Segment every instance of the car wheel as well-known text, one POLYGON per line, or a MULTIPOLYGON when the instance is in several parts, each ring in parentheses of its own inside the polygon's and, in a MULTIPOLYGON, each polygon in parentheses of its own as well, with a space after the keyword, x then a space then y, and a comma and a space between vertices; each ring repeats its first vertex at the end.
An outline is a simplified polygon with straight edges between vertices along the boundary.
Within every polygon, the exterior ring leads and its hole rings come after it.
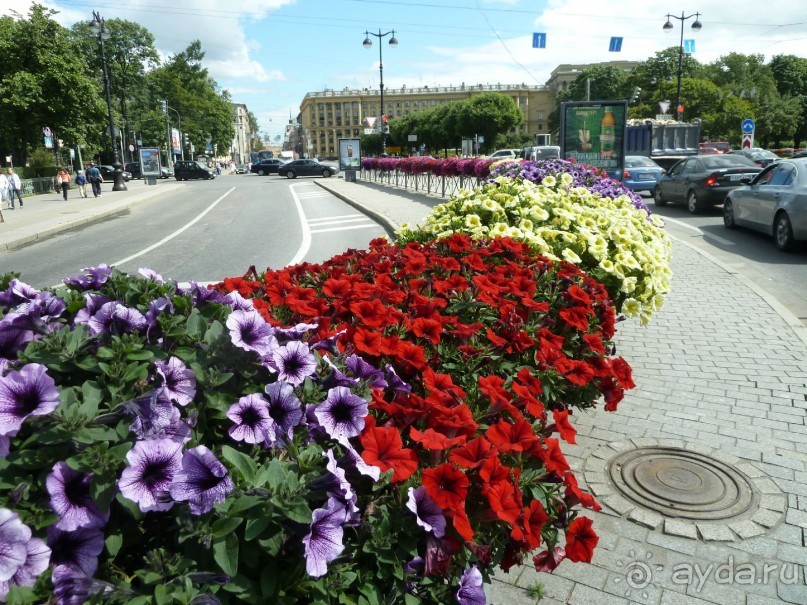
POLYGON ((292 171, 291 170, 287 172, 286 176, 288 179, 292 179, 296 178, 296 174, 292 171))
POLYGON ((258 171, 258 175, 260 176, 264 176, 266 173, 262 169, 258 171))
POLYGON ((728 229, 736 229, 736 224, 734 216, 733 207, 731 200, 727 198, 724 202, 723 207, 723 218, 724 226, 728 229))
POLYGON ((789 218, 785 212, 781 212, 775 217, 774 228, 774 235, 776 247, 782 251, 789 251, 793 249, 794 244, 794 240, 792 228, 789 218))
POLYGON ((690 190, 687 195, 687 208, 691 214, 698 214, 701 210, 701 205, 698 200, 696 193, 692 190, 690 190))
POLYGON ((324 169, 322 172, 322 176, 326 178, 329 178, 332 174, 330 170, 328 169, 324 169))
POLYGON ((183 179, 179 176, 177 176, 174 178, 178 181, 180 181, 183 179))
POLYGON ((667 205, 667 201, 662 198, 660 187, 656 186, 653 190, 653 196, 655 205, 662 207, 667 205))

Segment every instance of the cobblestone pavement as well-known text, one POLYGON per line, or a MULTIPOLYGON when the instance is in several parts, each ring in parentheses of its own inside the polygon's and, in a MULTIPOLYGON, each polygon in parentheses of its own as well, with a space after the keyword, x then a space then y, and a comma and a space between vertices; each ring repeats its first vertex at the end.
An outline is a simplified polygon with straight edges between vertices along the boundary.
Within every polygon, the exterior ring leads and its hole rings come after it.
MULTIPOLYGON (((628 393, 615 414, 600 410, 576 413, 577 445, 564 444, 564 450, 577 476, 596 493, 603 511, 583 513, 592 517, 600 539, 592 564, 563 562, 553 574, 537 573, 529 564, 496 576, 489 594, 494 605, 558 604, 601 605, 638 603, 656 605, 772 605, 776 603, 807 604, 807 345, 764 296, 690 246, 674 240, 672 293, 646 328, 631 320, 617 324, 617 350, 632 366, 637 387, 628 393), (618 495, 606 473, 607 461, 622 451, 650 445, 679 447, 711 455, 741 472, 754 487, 754 507, 736 518, 709 523, 687 523, 646 511, 618 495), (533 587, 542 583, 544 598, 539 600, 533 587)), ((439 199, 366 184, 332 180, 317 183, 392 224, 417 223, 439 199)))

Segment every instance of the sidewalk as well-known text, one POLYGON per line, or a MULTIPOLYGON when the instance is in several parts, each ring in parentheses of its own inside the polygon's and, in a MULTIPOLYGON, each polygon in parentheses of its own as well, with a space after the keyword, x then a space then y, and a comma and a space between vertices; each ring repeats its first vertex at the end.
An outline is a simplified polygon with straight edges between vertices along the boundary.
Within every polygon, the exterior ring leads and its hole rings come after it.
MULTIPOLYGON (((665 305, 643 329, 636 320, 620 323, 617 328, 618 351, 631 363, 637 388, 629 392, 616 413, 580 412, 575 421, 578 445, 563 448, 577 477, 598 497, 603 512, 584 512, 593 519, 600 539, 592 564, 563 562, 553 574, 536 573, 530 563, 495 577, 490 596, 493 605, 559 605, 626 605, 633 603, 660 605, 742 605, 807 604, 807 341, 797 333, 798 320, 762 292, 687 244, 673 241, 673 289, 665 305), (538 582, 545 584, 545 596, 540 602, 530 590, 538 582), (688 507, 699 512, 678 515, 688 507), (687 519, 696 513, 704 519, 687 519)), ((393 229, 403 223, 417 224, 440 199, 360 181, 351 184, 339 178, 315 182, 393 229)))
MULTIPOLYGON (((575 420, 578 446, 564 445, 564 451, 579 480, 595 493, 604 510, 583 513, 593 518, 600 540, 592 565, 563 563, 553 574, 537 574, 529 563, 496 577, 490 593, 492 605, 626 605, 633 603, 660 605, 742 605, 807 604, 807 338, 802 338, 804 327, 770 297, 689 245, 673 240, 673 288, 664 308, 643 328, 634 320, 617 325, 618 351, 631 363, 637 388, 629 392, 616 413, 579 412, 575 420), (533 587, 539 582, 545 585, 545 597, 539 601, 533 587), (689 508, 697 513, 678 513, 689 508)), ((114 214, 181 185, 167 183, 150 187, 132 180, 126 193, 104 190, 103 198, 82 200, 71 190, 68 203, 56 194, 27 198, 24 209, 4 212, 6 223, 0 224, 0 260, 3 250, 114 214)), ((355 184, 332 178, 313 181, 394 230, 402 223, 418 223, 441 199, 360 181, 355 184)))

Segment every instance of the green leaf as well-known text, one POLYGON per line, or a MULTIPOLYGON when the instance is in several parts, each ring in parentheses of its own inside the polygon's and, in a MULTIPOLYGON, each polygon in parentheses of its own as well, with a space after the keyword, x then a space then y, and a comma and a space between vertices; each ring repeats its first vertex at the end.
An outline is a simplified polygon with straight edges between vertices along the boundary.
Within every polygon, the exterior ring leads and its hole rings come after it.
POLYGON ((255 479, 255 483, 256 487, 260 487, 267 483, 271 492, 278 492, 285 481, 286 477, 286 473, 281 462, 277 459, 273 459, 262 467, 260 473, 255 479))
POLYGON ((123 543, 123 537, 119 534, 110 534, 105 539, 105 543, 107 551, 112 559, 114 559, 121 547, 123 543))
POLYGON ((229 446, 225 445, 222 449, 222 454, 223 458, 237 468, 247 483, 253 483, 257 472, 257 465, 253 459, 229 446))
POLYGON ((222 540, 216 540, 213 545, 213 549, 214 559, 224 573, 234 577, 238 573, 239 539, 235 534, 230 533, 222 540))
POLYGON ((242 496, 233 501, 226 512, 231 515, 236 515, 252 508, 262 503, 262 499, 255 496, 242 496))
POLYGON ((204 337, 207 327, 207 321, 198 309, 194 307, 189 316, 186 325, 187 335, 194 339, 201 341, 204 337))
POLYGON ((421 605, 421 601, 418 598, 411 594, 407 593, 404 600, 405 605, 421 605))
POLYGON ((214 538, 220 538, 232 533, 242 522, 244 518, 236 517, 226 517, 218 520, 214 523, 211 528, 214 538))
POLYGON ((149 361, 153 359, 154 355, 151 351, 145 350, 136 350, 138 351, 133 351, 127 354, 127 359, 133 361, 149 361))
POLYGON ((154 590, 154 595, 155 601, 157 605, 169 605, 172 599, 171 595, 167 588, 164 584, 158 584, 154 590))
POLYGON ((219 321, 213 321, 208 327, 204 337, 204 342, 209 345, 213 345, 225 334, 224 327, 219 321))
POLYGON ((261 534, 272 521, 266 516, 255 519, 249 519, 246 524, 244 534, 245 540, 250 541, 260 536, 261 534))

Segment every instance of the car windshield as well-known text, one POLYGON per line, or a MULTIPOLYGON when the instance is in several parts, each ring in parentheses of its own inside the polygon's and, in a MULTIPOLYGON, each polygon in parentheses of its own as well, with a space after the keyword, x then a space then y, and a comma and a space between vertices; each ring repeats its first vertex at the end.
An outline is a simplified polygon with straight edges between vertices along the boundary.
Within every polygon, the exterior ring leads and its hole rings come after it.
POLYGON ((741 167, 748 167, 759 168, 759 166, 749 159, 740 155, 722 155, 718 156, 712 156, 702 157, 701 161, 706 170, 714 170, 741 167))
POLYGON ((767 150, 759 150, 750 152, 750 156, 754 159, 778 159, 777 155, 767 150))
POLYGON ((626 156, 625 161, 625 166, 628 168, 642 167, 646 167, 659 168, 657 164, 649 158, 638 156, 626 156))

